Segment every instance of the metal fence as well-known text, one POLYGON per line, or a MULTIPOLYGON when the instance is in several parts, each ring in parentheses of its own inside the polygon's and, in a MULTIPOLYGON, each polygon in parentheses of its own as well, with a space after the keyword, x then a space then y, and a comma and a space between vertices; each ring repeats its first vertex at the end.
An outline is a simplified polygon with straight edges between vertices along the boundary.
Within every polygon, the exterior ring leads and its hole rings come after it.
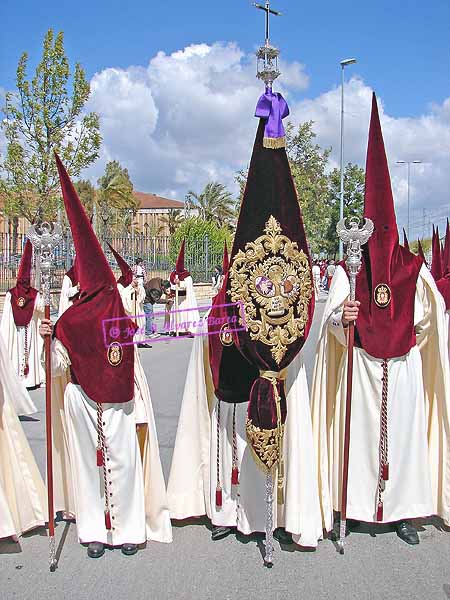
MULTIPOLYGON (((137 258, 141 258, 144 262, 149 277, 158 276, 167 278, 174 267, 179 250, 174 245, 170 236, 149 236, 138 234, 116 235, 99 238, 109 263, 114 271, 118 273, 116 261, 106 244, 107 240, 130 265, 134 264, 137 258)), ((214 266, 222 264, 222 250, 214 246, 206 235, 204 239, 187 243, 185 255, 185 266, 191 272, 194 282, 210 283, 214 266)), ((6 291, 15 285, 19 265, 26 239, 26 234, 0 233, 0 292, 6 291)), ((60 289, 65 272, 70 268, 74 254, 73 244, 68 230, 62 242, 55 250, 54 268, 52 278, 52 289, 60 289)), ((38 276, 34 268, 32 276, 38 276)))

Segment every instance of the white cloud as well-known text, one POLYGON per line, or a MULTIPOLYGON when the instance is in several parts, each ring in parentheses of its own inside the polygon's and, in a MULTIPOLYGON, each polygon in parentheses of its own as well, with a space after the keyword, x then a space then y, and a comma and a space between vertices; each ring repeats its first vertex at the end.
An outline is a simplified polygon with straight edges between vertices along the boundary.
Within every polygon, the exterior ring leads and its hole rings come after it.
MULTIPOLYGON (((244 54, 236 44, 215 43, 211 45, 196 44, 170 54, 160 52, 150 60, 147 68, 131 66, 127 69, 109 68, 95 75, 91 81, 92 91, 88 108, 100 113, 103 142, 101 158, 87 173, 94 179, 101 175, 106 161, 116 159, 129 169, 135 188, 181 199, 190 188, 198 192, 211 179, 216 179, 236 189, 233 181, 235 172, 248 164, 257 123, 253 115, 256 102, 262 88, 255 76, 255 57, 244 54)), ((400 222, 404 223, 407 192, 406 168, 395 164, 397 160, 423 160, 424 164, 412 167, 410 191, 413 223, 423 207, 435 212, 445 203, 450 204, 450 97, 441 105, 432 105, 426 114, 417 118, 392 118, 385 110, 380 97, 380 113, 400 222)), ((323 147, 332 146, 331 166, 339 165, 340 107, 340 88, 336 87, 313 99, 303 100, 299 97, 308 84, 308 76, 300 63, 281 62, 282 75, 277 86, 289 100, 293 124, 309 119, 313 120, 318 143, 323 147)), ((360 78, 352 78, 345 86, 345 160, 364 165, 372 89, 360 78)))

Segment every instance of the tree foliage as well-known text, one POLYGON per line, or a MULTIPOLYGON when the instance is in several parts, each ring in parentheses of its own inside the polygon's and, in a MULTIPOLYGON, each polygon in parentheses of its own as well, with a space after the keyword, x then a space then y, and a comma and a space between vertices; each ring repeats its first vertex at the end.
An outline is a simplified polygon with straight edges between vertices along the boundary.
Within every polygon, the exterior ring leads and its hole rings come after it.
POLYGON ((171 262, 175 264, 182 241, 186 240, 186 265, 196 253, 204 256, 203 250, 206 244, 211 257, 211 261, 216 262, 223 254, 224 243, 226 240, 229 250, 231 247, 232 236, 229 229, 225 226, 220 226, 217 222, 204 220, 199 217, 194 217, 185 220, 178 228, 172 237, 170 243, 170 249, 169 253, 171 262))
POLYGON ((82 67, 77 62, 72 76, 68 59, 65 53, 62 31, 55 36, 50 28, 44 37, 42 57, 31 80, 27 77, 28 53, 23 53, 18 63, 16 81, 17 91, 6 94, 2 127, 7 141, 6 154, 0 168, 6 173, 4 213, 10 216, 23 216, 32 222, 41 217, 54 218, 60 201, 58 176, 53 153, 57 151, 72 178, 77 177, 81 170, 97 159, 101 140, 99 129, 99 116, 95 113, 83 114, 83 109, 89 96, 90 88, 82 67))
POLYGON ((108 230, 116 231, 122 229, 130 229, 132 220, 139 207, 139 203, 133 191, 133 186, 127 169, 122 167, 118 161, 109 161, 106 166, 104 175, 98 179, 97 202, 97 209, 98 215, 97 220, 103 220, 103 227, 107 236, 108 230))
POLYGON ((192 191, 188 191, 188 197, 198 209, 200 218, 204 220, 215 220, 221 226, 234 224, 236 217, 236 202, 231 194, 223 184, 216 182, 209 182, 200 194, 192 191))
POLYGON ((172 235, 174 234, 183 221, 183 215, 181 209, 169 209, 168 213, 160 218, 160 222, 162 225, 161 230, 165 227, 169 230, 169 234, 172 235))
POLYGON ((286 128, 286 148, 291 170, 302 212, 308 242, 313 253, 325 250, 324 243, 324 225, 326 229, 330 219, 330 207, 328 201, 328 179, 326 171, 331 148, 323 150, 315 142, 316 135, 312 128, 314 122, 308 121, 299 125, 296 131, 290 122, 286 128))
MULTIPOLYGON (((344 170, 344 217, 350 217, 355 216, 362 217, 364 205, 365 173, 363 168, 348 162, 344 170)), ((337 253, 339 249, 339 242, 336 232, 336 227, 339 220, 340 210, 340 169, 335 168, 330 174, 328 178, 329 183, 328 192, 328 204, 330 209, 328 226, 325 237, 326 244, 324 249, 329 255, 333 255, 337 253)))

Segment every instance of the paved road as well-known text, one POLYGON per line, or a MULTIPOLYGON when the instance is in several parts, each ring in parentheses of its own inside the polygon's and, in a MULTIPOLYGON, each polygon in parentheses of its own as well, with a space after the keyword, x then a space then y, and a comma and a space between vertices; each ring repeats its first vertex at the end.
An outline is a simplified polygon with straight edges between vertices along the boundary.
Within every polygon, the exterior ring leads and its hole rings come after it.
MULTIPOLYGON (((20 545, 9 542, 0 543, 0 598, 25 600, 58 599, 84 599, 219 600, 241 600, 269 598, 273 600, 366 599, 450 599, 450 534, 440 530, 438 521, 424 523, 419 547, 411 547, 401 542, 394 533, 382 527, 366 528, 349 536, 345 557, 338 555, 331 541, 322 541, 315 552, 307 552, 291 546, 281 548, 276 544, 275 564, 271 571, 262 567, 262 535, 232 537, 213 543, 204 521, 198 520, 174 528, 174 542, 169 545, 150 543, 134 557, 124 557, 119 550, 108 551, 102 559, 96 561, 86 558, 86 549, 78 544, 74 525, 59 523, 56 532, 60 550, 59 568, 54 574, 49 573, 47 566, 47 542, 44 531, 24 536, 20 545)), ((140 351, 151 390, 165 476, 168 475, 185 377, 192 341, 186 339, 154 344, 152 349, 140 351)), ((35 419, 22 422, 42 472, 44 468, 43 390, 33 391, 33 399, 40 410, 35 419)), ((310 378, 319 319, 324 305, 319 303, 314 325, 304 353, 310 378)))

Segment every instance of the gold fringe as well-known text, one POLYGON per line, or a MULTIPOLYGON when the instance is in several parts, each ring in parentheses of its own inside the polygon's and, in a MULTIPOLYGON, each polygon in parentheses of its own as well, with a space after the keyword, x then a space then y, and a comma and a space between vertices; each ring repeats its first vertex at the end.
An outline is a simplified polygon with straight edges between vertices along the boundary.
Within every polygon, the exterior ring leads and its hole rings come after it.
POLYGON ((276 149, 285 148, 286 146, 286 140, 285 136, 278 138, 274 138, 264 137, 263 140, 263 147, 265 148, 272 149, 276 149))

